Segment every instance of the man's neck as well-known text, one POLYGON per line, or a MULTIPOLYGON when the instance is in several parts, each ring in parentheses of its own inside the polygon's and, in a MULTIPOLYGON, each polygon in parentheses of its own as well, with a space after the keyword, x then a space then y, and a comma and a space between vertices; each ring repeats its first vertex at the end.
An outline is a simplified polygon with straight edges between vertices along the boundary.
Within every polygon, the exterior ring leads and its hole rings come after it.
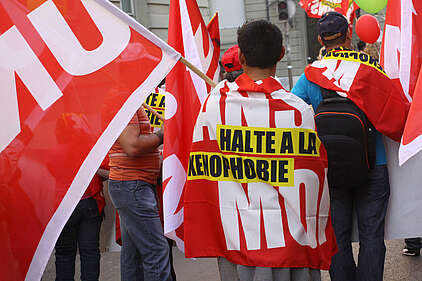
POLYGON ((261 69, 263 68, 247 66, 243 66, 244 70, 244 74, 245 73, 254 81, 256 81, 263 80, 270 77, 274 77, 276 72, 276 66, 269 68, 261 69))
POLYGON ((350 46, 347 44, 339 44, 341 45, 336 45, 328 47, 325 47, 327 52, 328 52, 332 50, 337 48, 341 48, 350 49, 350 46))

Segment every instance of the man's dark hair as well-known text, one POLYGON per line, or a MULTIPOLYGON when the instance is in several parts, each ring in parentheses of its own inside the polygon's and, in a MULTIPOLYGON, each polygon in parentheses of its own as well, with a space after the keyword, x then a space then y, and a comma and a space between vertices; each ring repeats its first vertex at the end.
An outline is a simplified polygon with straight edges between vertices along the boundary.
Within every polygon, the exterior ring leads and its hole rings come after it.
POLYGON ((359 41, 357 44, 357 50, 359 51, 363 51, 365 49, 366 45, 366 43, 362 41, 359 41))
POLYGON ((258 20, 245 23, 237 30, 237 39, 239 47, 245 57, 247 66, 263 68, 270 68, 277 64, 281 56, 283 45, 283 38, 280 29, 275 25, 265 20, 258 20))
MULTIPOLYGON (((346 41, 346 35, 348 34, 342 34, 341 36, 335 39, 331 40, 325 40, 321 38, 324 45, 324 46, 329 48, 329 47, 341 45, 345 43, 346 41)), ((334 35, 335 34, 331 34, 327 33, 326 36, 334 35)))

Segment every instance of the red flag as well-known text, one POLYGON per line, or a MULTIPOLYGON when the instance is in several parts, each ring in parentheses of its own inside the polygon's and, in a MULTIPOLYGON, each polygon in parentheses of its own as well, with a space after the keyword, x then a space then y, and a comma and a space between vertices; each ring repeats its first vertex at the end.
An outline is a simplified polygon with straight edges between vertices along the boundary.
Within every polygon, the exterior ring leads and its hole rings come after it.
POLYGON ((0 2, 0 116, 0 241, 0 280, 39 280, 61 231, 109 149, 145 98, 170 70, 178 60, 179 54, 108 1, 92 0, 70 0, 36 1, 8 0, 0 2))
POLYGON ((417 114, 422 110, 422 105, 419 96, 421 94, 422 89, 419 85, 422 81, 420 81, 420 71, 422 63, 422 2, 409 0, 410 1, 389 0, 387 8, 386 19, 383 42, 381 60, 387 74, 396 81, 397 85, 401 86, 408 100, 412 102, 411 107, 402 140, 399 152, 399 163, 401 165, 422 149, 422 120, 417 118, 417 114))
POLYGON ((328 270, 336 248, 334 233, 330 220, 328 183, 326 178, 327 164, 326 152, 316 134, 312 110, 303 104, 302 100, 285 91, 277 79, 270 77, 257 82, 252 80, 244 73, 232 83, 222 82, 211 92, 199 113, 193 134, 184 204, 185 210, 185 229, 186 257, 210 257, 221 256, 236 264, 269 267, 307 267, 328 270))
MULTIPOLYGON (((178 63, 166 78, 166 108, 165 113, 166 117, 165 128, 163 171, 163 188, 164 230, 167 236, 176 241, 179 247, 183 250, 183 191, 186 181, 186 173, 194 123, 200 107, 207 95, 207 86, 204 81, 181 63, 178 63)), ((169 44, 181 53, 187 59, 211 78, 218 77, 215 73, 219 71, 217 58, 214 54, 214 47, 195 0, 170 0, 169 44)))
POLYGON ((207 74, 213 81, 217 83, 218 81, 219 75, 220 73, 219 62, 221 46, 220 36, 219 25, 219 20, 218 13, 215 13, 215 14, 210 21, 207 26, 208 31, 213 44, 214 49, 213 50, 213 56, 212 63, 218 65, 218 67, 216 70, 214 64, 211 68, 211 65, 207 74), (214 72, 214 76, 209 76, 213 73, 211 72, 214 72))

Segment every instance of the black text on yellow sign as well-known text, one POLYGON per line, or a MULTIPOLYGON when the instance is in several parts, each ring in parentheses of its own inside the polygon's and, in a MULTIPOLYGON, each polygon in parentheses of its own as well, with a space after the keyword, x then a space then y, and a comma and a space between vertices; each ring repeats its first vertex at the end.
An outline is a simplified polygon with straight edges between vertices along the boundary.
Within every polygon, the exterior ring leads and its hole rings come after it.
POLYGON ((343 51, 334 51, 328 52, 328 54, 324 56, 324 59, 333 59, 350 61, 357 62, 361 63, 376 69, 377 70, 385 75, 387 75, 386 74, 381 65, 379 64, 377 59, 373 58, 367 54, 362 52, 351 51, 345 50, 341 50, 343 51))
POLYGON ((273 155, 300 156, 311 156, 318 157, 321 143, 314 130, 299 128, 268 128, 246 127, 239 126, 217 125, 217 140, 220 150, 224 152, 229 152, 250 154, 273 155))
MULTIPOLYGON (((151 93, 147 98, 145 102, 146 104, 150 106, 158 113, 163 116, 164 116, 165 104, 165 95, 163 95, 159 93, 151 93)), ((162 125, 162 121, 148 110, 146 110, 146 112, 150 121, 151 126, 154 127, 161 127, 162 125)))
POLYGON ((188 180, 204 179, 214 181, 230 181, 242 183, 259 182, 267 183, 274 186, 294 186, 294 158, 269 158, 249 157, 237 155, 225 155, 220 153, 198 152, 192 152, 190 155, 188 173, 188 180))

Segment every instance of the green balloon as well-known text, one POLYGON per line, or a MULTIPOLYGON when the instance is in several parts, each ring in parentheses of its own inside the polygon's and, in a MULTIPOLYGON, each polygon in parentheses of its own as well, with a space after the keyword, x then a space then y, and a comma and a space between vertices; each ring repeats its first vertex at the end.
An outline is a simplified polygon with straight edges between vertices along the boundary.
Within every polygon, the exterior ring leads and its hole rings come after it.
POLYGON ((389 0, 355 0, 355 2, 360 8, 369 13, 373 14, 377 13, 387 6, 387 1, 389 0))

